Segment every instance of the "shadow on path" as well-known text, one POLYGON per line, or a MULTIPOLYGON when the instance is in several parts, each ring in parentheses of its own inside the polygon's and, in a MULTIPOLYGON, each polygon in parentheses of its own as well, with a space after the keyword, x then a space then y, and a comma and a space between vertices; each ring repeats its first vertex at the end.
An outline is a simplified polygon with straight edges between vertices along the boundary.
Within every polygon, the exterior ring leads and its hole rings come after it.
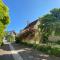
POLYGON ((0 55, 0 60, 14 60, 12 56, 12 54, 2 54, 4 55, 0 55))
POLYGON ((7 44, 2 45, 4 46, 0 46, 0 49, 7 51, 10 51, 9 45, 7 44))
POLYGON ((3 46, 0 46, 0 60, 14 60, 11 53, 10 49, 8 44, 4 44, 3 46))

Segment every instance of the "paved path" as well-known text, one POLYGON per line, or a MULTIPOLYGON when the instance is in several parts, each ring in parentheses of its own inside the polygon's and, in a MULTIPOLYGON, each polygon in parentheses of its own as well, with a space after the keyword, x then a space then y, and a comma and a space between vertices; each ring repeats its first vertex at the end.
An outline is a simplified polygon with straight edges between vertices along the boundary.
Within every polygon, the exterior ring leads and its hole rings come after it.
POLYGON ((0 47, 0 60, 14 60, 14 58, 12 56, 10 49, 8 44, 3 45, 5 46, 0 47))
POLYGON ((51 56, 50 56, 46 54, 41 53, 40 51, 34 50, 34 49, 23 45, 17 44, 13 43, 15 44, 12 44, 8 43, 5 39, 4 41, 5 45, 1 47, 0 48, 0 60, 60 60, 60 58, 59 57, 51 56))
POLYGON ((0 57, 1 60, 23 60, 23 58, 19 55, 21 54, 18 54, 17 50, 15 50, 13 46, 8 42, 6 41, 8 40, 3 40, 3 41, 5 45, 1 48, 0 49, 1 52, 0 53, 1 54, 0 57), (8 49, 8 50, 7 51, 7 49, 8 49))
POLYGON ((23 59, 18 53, 16 49, 16 52, 14 48, 10 43, 9 46, 11 50, 12 55, 14 59, 15 60, 23 60, 23 59))

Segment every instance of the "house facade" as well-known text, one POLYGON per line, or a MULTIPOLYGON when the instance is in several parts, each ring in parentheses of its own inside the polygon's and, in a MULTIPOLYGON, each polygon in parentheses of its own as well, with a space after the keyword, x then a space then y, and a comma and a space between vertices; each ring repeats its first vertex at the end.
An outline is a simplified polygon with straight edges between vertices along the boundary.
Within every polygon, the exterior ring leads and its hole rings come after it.
MULTIPOLYGON (((19 34, 20 40, 21 40, 31 43, 39 44, 40 40, 40 30, 38 28, 39 23, 40 25, 40 21, 38 20, 36 20, 34 21, 25 27, 21 33, 19 34)), ((55 35, 55 32, 57 32, 57 31, 53 31, 51 35, 49 35, 48 40, 51 41, 56 42, 54 41, 59 41, 60 40, 60 36, 59 35, 55 35)), ((58 34, 60 31, 59 29, 58 34)), ((56 24, 55 28, 57 26, 56 24)), ((58 30, 57 27, 56 29, 58 30)))

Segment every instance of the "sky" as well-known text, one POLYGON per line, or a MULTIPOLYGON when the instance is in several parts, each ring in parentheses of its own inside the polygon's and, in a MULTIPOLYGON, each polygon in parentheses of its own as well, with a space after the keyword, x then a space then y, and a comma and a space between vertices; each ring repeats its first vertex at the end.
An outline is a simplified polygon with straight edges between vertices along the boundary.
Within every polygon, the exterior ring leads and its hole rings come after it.
POLYGON ((19 31, 24 28, 25 27, 26 27, 28 21, 30 23, 31 22, 46 14, 49 13, 50 10, 54 8, 60 8, 60 0, 3 0, 3 1, 9 8, 9 14, 11 22, 10 23, 7 27, 6 30, 8 31, 12 31, 13 30, 17 32, 21 32, 19 31))

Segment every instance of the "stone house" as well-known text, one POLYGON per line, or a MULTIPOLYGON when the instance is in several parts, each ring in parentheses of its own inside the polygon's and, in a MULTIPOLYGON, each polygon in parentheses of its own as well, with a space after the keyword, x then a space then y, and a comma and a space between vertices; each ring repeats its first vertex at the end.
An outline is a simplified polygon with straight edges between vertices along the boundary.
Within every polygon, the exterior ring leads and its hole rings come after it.
MULTIPOLYGON (((22 32, 20 32, 18 36, 21 38, 19 39, 27 42, 34 43, 38 44, 40 39, 40 33, 39 35, 40 31, 39 33, 40 29, 39 31, 38 26, 40 23, 40 21, 38 19, 34 21, 29 24, 24 28, 22 32)), ((53 41, 54 42, 60 40, 60 36, 59 35, 55 36, 54 33, 52 36, 51 34, 48 38, 49 41, 53 41)), ((53 32, 52 31, 52 33, 53 33, 53 32)))
POLYGON ((39 38, 38 25, 40 24, 39 20, 36 20, 32 22, 25 27, 22 32, 19 33, 19 36, 21 40, 32 43, 39 43, 39 38))

